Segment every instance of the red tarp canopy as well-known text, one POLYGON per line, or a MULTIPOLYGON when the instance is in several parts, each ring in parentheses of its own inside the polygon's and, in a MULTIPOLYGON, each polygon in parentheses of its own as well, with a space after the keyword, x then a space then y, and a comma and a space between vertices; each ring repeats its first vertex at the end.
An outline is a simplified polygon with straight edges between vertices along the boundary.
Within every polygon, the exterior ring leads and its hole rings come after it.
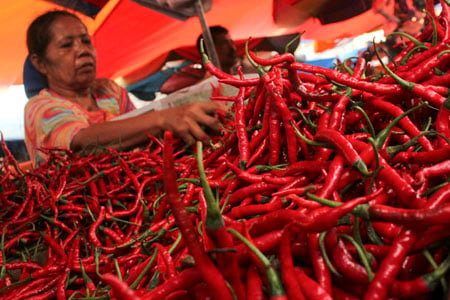
MULTIPOLYGON (((88 27, 98 52, 98 77, 122 78, 128 83, 134 82, 159 69, 170 51, 177 48, 193 45, 202 30, 198 18, 193 17, 185 21, 179 21, 128 0, 109 0, 94 20, 85 16, 81 16, 88 27)), ((252 37, 274 36, 287 33, 305 31, 303 38, 325 40, 353 36, 379 28, 384 24, 385 19, 371 10, 346 21, 322 26, 318 19, 311 18, 302 24, 293 28, 283 28, 275 24, 272 17, 273 0, 213 0, 212 9, 205 14, 208 25, 222 25, 230 30, 232 38, 237 40, 252 37)), ((54 9, 58 5, 40 0, 15 0, 13 1, 1 1, 0 8, 0 39, 2 43, 0 50, 0 85, 5 86, 22 83, 22 67, 27 53, 25 41, 26 29, 28 25, 36 16, 49 9, 54 9)), ((306 3, 315 0, 301 0, 306 3)))

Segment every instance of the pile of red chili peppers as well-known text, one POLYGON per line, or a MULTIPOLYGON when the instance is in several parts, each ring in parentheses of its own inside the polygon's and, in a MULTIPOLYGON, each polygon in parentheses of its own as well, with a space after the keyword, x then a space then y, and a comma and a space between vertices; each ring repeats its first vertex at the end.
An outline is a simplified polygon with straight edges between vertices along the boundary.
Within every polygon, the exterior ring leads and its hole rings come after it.
POLYGON ((390 62, 381 76, 367 76, 368 64, 362 59, 345 61, 336 71, 296 62, 290 53, 266 60, 251 52, 249 56, 261 76, 256 79, 239 79, 219 71, 205 58, 205 66, 222 82, 240 88, 236 97, 216 97, 212 100, 233 101, 232 116, 219 113, 224 129, 221 136, 212 137, 211 145, 198 144, 189 149, 167 131, 162 140, 153 137, 145 150, 124 153, 109 149, 80 155, 61 149, 47 149, 48 161, 33 169, 23 171, 3 143, 5 158, 0 174, 0 299, 330 299, 432 299, 447 294, 450 263, 450 128, 449 71, 450 63, 450 7, 443 1, 440 15, 434 14, 433 1, 427 1, 428 23, 421 34, 405 38, 402 52, 390 62))

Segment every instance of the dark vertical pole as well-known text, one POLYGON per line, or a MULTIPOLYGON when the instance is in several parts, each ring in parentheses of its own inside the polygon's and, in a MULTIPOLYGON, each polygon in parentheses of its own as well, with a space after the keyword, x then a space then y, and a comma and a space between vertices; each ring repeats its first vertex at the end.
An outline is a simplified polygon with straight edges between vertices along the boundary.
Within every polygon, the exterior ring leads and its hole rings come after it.
POLYGON ((220 69, 221 69, 220 61, 219 61, 215 48, 211 33, 208 26, 206 22, 206 18, 205 18, 203 6, 201 0, 196 0, 195 2, 195 6, 196 12, 201 24, 203 35, 203 37, 207 52, 210 59, 213 64, 220 69))

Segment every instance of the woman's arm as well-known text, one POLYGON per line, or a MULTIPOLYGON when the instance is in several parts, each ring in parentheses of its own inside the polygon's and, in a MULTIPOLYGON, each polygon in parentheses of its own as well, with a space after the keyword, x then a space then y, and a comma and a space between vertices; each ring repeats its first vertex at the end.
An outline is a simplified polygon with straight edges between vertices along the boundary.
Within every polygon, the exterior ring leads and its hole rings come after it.
POLYGON ((228 110, 226 105, 214 102, 194 102, 159 111, 154 111, 126 119, 93 124, 86 128, 81 129, 73 138, 70 145, 71 150, 78 151, 94 145, 99 146, 105 146, 117 149, 128 150, 143 144, 148 140, 147 135, 151 135, 156 136, 165 130, 169 130, 189 144, 193 143, 197 140, 207 140, 208 136, 202 126, 204 126, 218 132, 220 129, 220 125, 218 121, 214 116, 217 110, 228 110))

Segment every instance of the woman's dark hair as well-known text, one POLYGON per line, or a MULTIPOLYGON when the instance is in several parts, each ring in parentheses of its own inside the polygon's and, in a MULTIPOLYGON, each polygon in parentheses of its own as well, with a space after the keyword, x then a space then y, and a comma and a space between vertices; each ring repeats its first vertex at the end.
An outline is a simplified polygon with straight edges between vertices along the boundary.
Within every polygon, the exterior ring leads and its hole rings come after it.
POLYGON ((38 17, 32 22, 28 28, 26 41, 29 54, 35 54, 40 57, 44 57, 47 47, 50 42, 51 38, 51 27, 54 21, 58 18, 64 16, 68 16, 73 17, 77 19, 82 22, 76 15, 70 12, 63 10, 53 10, 55 11, 50 11, 43 14, 38 17))
MULTIPOLYGON (((214 26, 210 26, 209 28, 213 41, 215 41, 215 36, 219 34, 228 34, 229 32, 225 27, 218 25, 214 26)), ((200 34, 197 39, 196 44, 197 49, 199 54, 200 54, 200 44, 202 37, 203 39, 203 34, 200 34)), ((205 50, 208 55, 206 48, 205 49, 205 50)))

